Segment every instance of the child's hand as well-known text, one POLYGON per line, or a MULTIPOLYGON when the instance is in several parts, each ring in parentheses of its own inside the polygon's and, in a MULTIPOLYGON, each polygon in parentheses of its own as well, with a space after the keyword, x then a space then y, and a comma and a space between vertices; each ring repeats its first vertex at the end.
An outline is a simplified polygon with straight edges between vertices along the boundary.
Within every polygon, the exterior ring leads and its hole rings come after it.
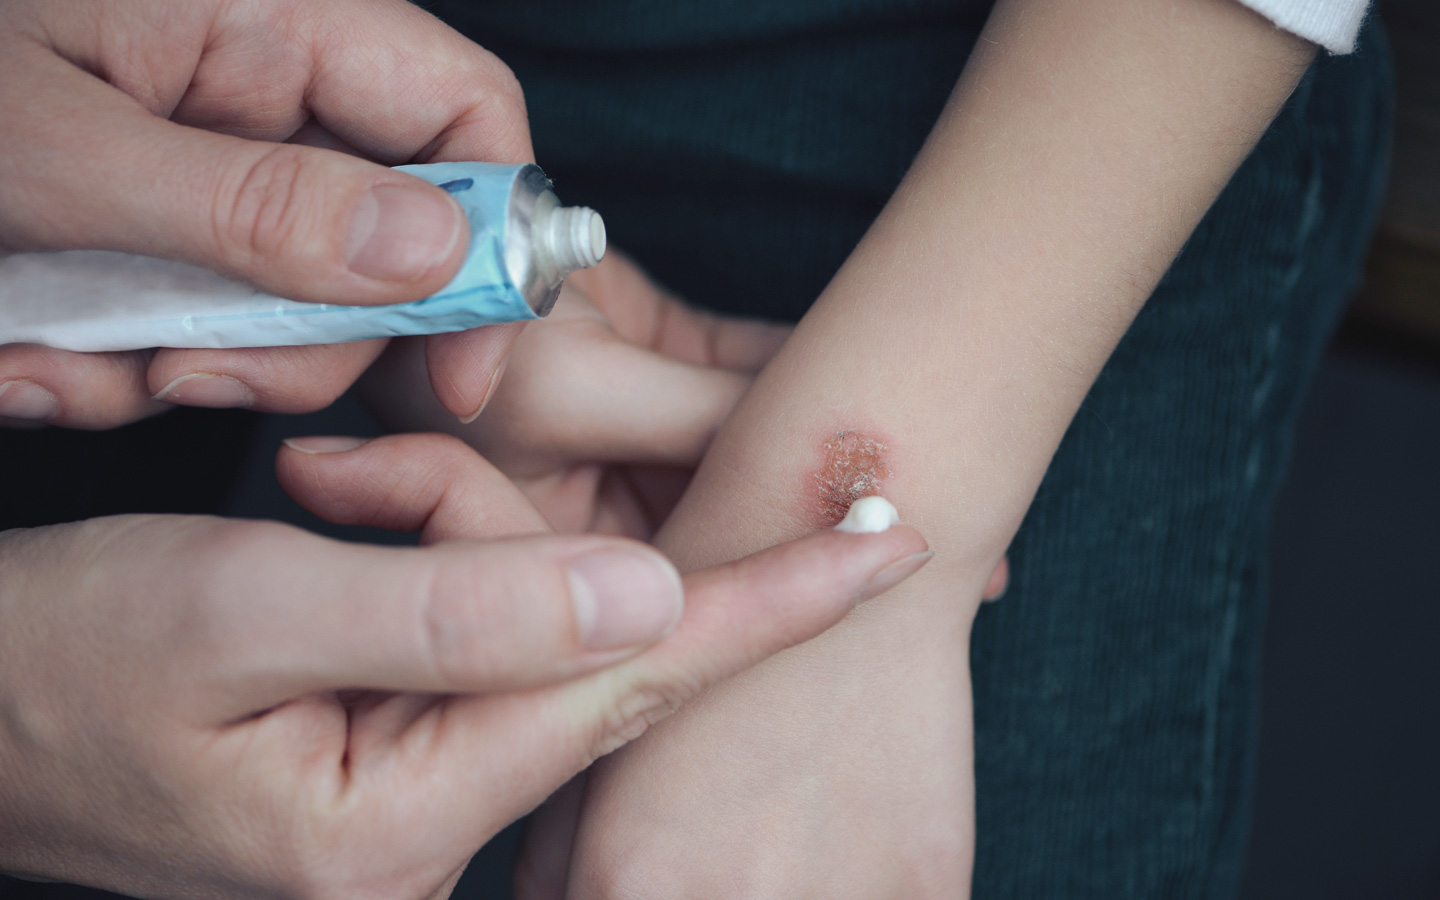
MULTIPOLYGON (((526 326, 482 415, 470 424, 460 422, 440 406, 427 379, 420 343, 397 340, 361 383, 364 396, 383 423, 394 429, 447 432, 465 439, 517 483, 558 532, 595 531, 647 538, 667 515, 718 427, 749 385, 752 376, 782 344, 790 329, 776 324, 719 317, 691 309, 653 283, 631 260, 613 251, 597 268, 572 275, 549 319, 526 326)), ((477 362, 474 377, 487 378, 487 368, 477 362)), ((450 370, 467 373, 464 364, 450 370)))

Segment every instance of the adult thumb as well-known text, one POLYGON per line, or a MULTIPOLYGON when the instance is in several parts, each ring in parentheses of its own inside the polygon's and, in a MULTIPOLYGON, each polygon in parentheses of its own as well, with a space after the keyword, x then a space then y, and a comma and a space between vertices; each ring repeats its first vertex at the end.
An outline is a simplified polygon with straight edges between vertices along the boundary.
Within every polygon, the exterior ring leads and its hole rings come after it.
POLYGON ((44 140, 5 141, 22 155, 0 189, 0 243, 7 249, 110 249, 183 260, 250 282, 271 293, 304 301, 361 304, 389 303, 417 299, 440 290, 460 267, 468 241, 468 225, 459 206, 442 190, 412 176, 334 150, 246 139, 184 126, 155 116, 117 91, 50 56, 26 73, 44 95, 46 114, 26 120, 22 127, 42 130, 44 140))

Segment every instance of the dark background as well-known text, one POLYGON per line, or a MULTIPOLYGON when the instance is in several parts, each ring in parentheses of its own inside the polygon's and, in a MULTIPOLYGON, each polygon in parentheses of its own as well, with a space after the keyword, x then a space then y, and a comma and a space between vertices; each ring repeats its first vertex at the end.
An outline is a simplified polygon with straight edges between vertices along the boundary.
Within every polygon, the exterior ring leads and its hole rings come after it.
POLYGON ((1440 354, 1402 345, 1354 328, 1329 352, 1301 421, 1300 433, 1272 533, 1272 589, 1263 674, 1263 706, 1255 815, 1243 900, 1373 898, 1440 899, 1440 582, 1440 354))

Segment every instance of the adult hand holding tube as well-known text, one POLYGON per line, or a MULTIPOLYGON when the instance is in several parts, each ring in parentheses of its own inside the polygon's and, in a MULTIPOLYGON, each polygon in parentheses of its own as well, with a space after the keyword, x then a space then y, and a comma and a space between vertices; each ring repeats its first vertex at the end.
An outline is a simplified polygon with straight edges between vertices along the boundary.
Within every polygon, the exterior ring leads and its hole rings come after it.
POLYGON ((397 436, 364 443, 335 438, 298 440, 277 461, 282 480, 301 503, 332 520, 423 530, 425 548, 383 549, 341 544, 273 524, 186 517, 132 516, 0 535, 0 834, 0 871, 93 884, 148 897, 268 896, 421 898, 446 895, 474 850, 599 755, 621 745, 711 683, 828 627, 862 599, 901 581, 929 558, 921 535, 902 525, 877 534, 824 532, 683 578, 666 560, 648 547, 615 538, 539 536, 540 518, 500 475, 460 442, 435 436, 397 436))
MULTIPOLYGON (((505 64, 412 5, 398 0, 358 0, 321 4, 147 1, 123 4, 18 0, 0 7, 0 185, 0 252, 81 248, 120 250, 193 262, 297 300, 364 305, 416 300, 443 288, 463 261, 468 230, 458 206, 440 189, 380 164, 469 159, 527 163, 532 157, 522 94, 505 64)), ((244 351, 241 369, 260 373, 248 383, 231 375, 193 369, 162 382, 156 368, 176 352, 79 355, 29 346, 0 347, 0 421, 106 428, 164 409, 152 396, 174 403, 295 411, 323 406, 344 390, 381 350, 380 340, 321 348, 244 351)), ((474 413, 517 328, 500 327, 435 339, 430 353, 442 402, 459 416, 474 413)))

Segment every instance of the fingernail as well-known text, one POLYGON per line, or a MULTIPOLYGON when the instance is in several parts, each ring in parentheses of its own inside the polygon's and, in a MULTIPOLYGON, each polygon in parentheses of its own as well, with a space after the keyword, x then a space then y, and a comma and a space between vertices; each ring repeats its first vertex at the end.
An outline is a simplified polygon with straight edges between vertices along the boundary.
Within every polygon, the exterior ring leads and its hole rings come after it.
POLYGON ((982 598, 982 602, 987 603, 993 603, 1003 598, 1008 591, 1009 585, 1008 577, 1000 586, 998 590, 988 591, 982 598))
POLYGON ((679 620, 683 607, 683 587, 678 573, 668 561, 656 554, 638 550, 605 550, 580 557, 569 564, 569 571, 573 600, 582 644, 590 650, 615 650, 649 643, 667 634, 679 620))
POLYGON ((454 201, 438 189, 390 183, 377 185, 361 199, 352 215, 346 249, 349 268, 360 275, 380 280, 405 282, 418 280, 449 258, 461 233, 463 213, 454 201))
POLYGON ((871 599, 891 589, 915 573, 934 557, 933 551, 925 551, 904 558, 893 563, 883 569, 873 577, 859 593, 862 601, 871 599))
POLYGON ((15 380, 0 384, 0 418, 6 418, 29 421, 45 421, 53 418, 59 414, 60 406, 57 397, 47 389, 33 382, 24 380, 15 380))
POLYGON ((1010 564, 1007 556, 1001 560, 993 570, 982 597, 982 602, 993 602, 999 600, 1007 593, 1010 581, 1010 564))
POLYGON ((476 421, 483 412, 497 388, 508 361, 508 355, 496 368, 492 374, 489 385, 479 405, 474 412, 460 419, 461 424, 468 425, 476 421))
POLYGON ((344 452, 355 449, 367 443, 369 439, 345 436, 311 436, 284 439, 283 443, 292 449, 305 454, 312 455, 344 452))
POLYGON ((893 505, 886 499, 877 495, 861 497, 853 503, 842 520, 834 526, 834 530, 851 533, 862 534, 885 532, 893 525, 900 523, 898 513, 893 505))
POLYGON ((201 373, 193 373, 173 380, 154 396, 155 400, 180 405, 215 408, 251 407, 257 402, 257 396, 246 384, 230 376, 201 373))

